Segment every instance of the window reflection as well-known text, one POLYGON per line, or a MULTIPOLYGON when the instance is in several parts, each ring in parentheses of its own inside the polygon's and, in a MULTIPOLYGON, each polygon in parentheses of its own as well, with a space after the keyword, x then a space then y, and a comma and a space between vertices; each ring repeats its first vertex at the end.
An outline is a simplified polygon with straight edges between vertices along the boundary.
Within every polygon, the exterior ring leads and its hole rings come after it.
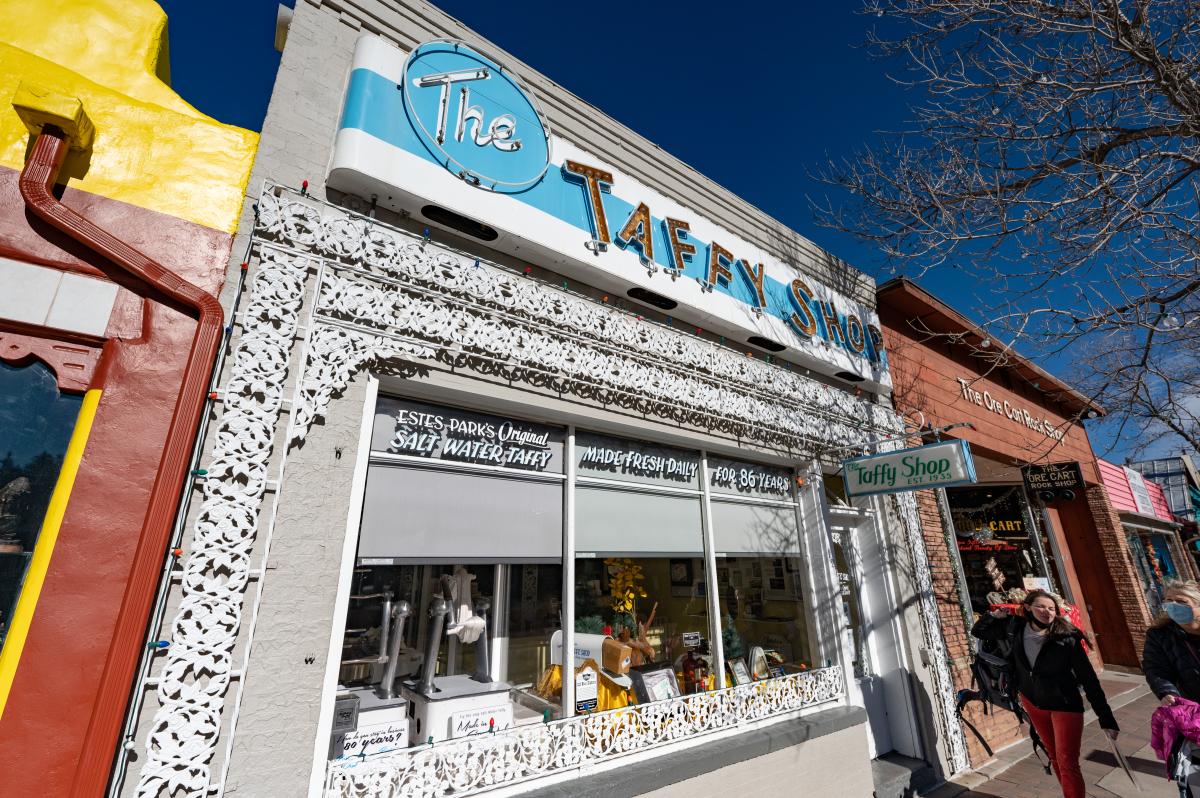
POLYGON ((576 564, 575 626, 577 647, 590 646, 600 649, 601 710, 704 691, 715 687, 709 632, 704 561, 699 557, 616 557, 577 559, 576 564), (607 664, 603 661, 606 647, 610 653, 607 664))
POLYGON ((82 402, 82 396, 60 393, 54 373, 43 364, 35 362, 23 367, 0 363, 0 645, 6 636, 25 576, 82 402))
POLYGON ((808 670, 812 664, 805 607, 801 560, 796 557, 772 557, 738 556, 717 561, 716 581, 720 606, 723 649, 731 682, 735 685, 808 670))

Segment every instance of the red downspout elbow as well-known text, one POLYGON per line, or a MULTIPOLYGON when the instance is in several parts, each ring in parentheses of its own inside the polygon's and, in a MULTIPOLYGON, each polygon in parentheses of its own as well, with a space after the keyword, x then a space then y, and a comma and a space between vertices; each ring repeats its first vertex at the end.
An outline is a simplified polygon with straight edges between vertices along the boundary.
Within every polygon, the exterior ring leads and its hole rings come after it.
POLYGON ((68 150, 67 135, 54 126, 45 126, 37 138, 19 178, 20 192, 30 210, 45 222, 118 266, 154 292, 194 312, 198 321, 127 582, 89 724, 77 764, 71 795, 77 798, 96 798, 105 794, 146 629, 202 413, 222 333, 223 311, 217 299, 59 202, 52 192, 68 150))

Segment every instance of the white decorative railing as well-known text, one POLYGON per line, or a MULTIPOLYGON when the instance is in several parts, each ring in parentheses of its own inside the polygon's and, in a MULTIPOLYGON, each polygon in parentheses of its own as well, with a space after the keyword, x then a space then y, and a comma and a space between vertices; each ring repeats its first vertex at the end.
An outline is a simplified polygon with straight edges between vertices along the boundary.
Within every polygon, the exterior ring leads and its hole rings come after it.
POLYGON ((705 693, 422 746, 366 756, 334 760, 328 767, 325 798, 379 798, 463 796, 604 762, 783 715, 787 713, 840 699, 844 694, 844 671, 835 666, 705 693))

